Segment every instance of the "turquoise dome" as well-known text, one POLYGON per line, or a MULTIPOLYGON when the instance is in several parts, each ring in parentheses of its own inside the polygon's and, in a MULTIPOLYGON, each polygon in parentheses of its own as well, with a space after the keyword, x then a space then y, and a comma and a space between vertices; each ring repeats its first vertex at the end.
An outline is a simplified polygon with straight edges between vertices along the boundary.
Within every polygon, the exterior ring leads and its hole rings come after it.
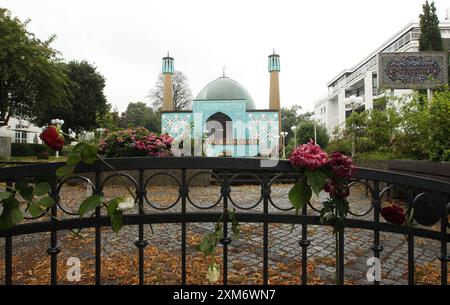
POLYGON ((203 88, 197 96, 195 100, 246 100, 246 109, 251 110, 255 109, 255 105, 252 98, 246 89, 237 82, 227 77, 221 77, 211 82, 203 88))

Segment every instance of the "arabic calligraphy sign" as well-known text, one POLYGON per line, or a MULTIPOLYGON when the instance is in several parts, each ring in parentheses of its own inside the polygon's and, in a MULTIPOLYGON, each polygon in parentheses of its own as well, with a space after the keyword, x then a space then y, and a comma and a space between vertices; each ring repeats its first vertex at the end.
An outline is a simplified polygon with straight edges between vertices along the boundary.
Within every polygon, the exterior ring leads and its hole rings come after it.
POLYGON ((380 53, 378 60, 379 87, 393 89, 433 89, 448 83, 448 52, 406 52, 404 53, 380 53))

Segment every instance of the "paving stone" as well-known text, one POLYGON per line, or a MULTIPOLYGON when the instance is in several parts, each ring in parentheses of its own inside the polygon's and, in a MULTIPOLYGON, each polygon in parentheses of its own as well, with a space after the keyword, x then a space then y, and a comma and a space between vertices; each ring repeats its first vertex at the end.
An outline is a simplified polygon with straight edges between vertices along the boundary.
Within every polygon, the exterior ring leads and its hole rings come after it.
MULTIPOLYGON (((345 254, 346 276, 361 284, 370 284, 365 277, 367 269, 366 260, 374 254, 371 248, 373 241, 373 232, 366 230, 346 229, 345 238, 345 254)), ((404 275, 407 270, 407 245, 406 240, 402 235, 386 233, 381 233, 381 245, 385 248, 381 253, 382 271, 387 275, 382 280, 382 284, 407 283, 404 275)), ((290 233, 290 225, 270 224, 269 229, 269 263, 274 266, 279 262, 288 263, 294 259, 298 262, 301 258, 301 248, 298 244, 301 234, 301 225, 295 226, 294 233, 290 233)), ((238 259, 247 265, 262 271, 263 236, 262 238, 262 224, 242 224, 244 228, 250 231, 251 241, 244 236, 238 240, 233 240, 229 247, 229 254, 230 262, 238 259)), ((138 253, 134 243, 138 236, 137 226, 123 228, 119 235, 114 234, 109 228, 102 229, 102 258, 116 252, 138 253)), ((151 233, 150 226, 145 226, 145 237, 150 245, 154 245, 177 254, 181 254, 181 225, 163 224, 153 224, 154 234, 151 233)), ((308 261, 318 258, 334 258, 335 252, 335 241, 331 228, 318 226, 308 226, 308 238, 312 243, 307 249, 308 261)), ((27 235, 14 238, 14 255, 20 255, 33 251, 46 255, 46 250, 49 244, 50 236, 47 232, 43 234, 27 235)), ((415 259, 417 264, 424 264, 435 260, 439 255, 439 242, 424 239, 422 243, 415 243, 415 259)), ((186 225, 188 236, 206 234, 212 231, 215 224, 207 223, 195 223, 186 225)), ((324 264, 317 264, 315 274, 333 283, 335 274, 335 268, 324 264)), ((77 254, 82 258, 92 257, 93 245, 79 250, 77 254)), ((63 254, 68 254, 61 234, 58 238, 63 254)), ((249 192, 240 192, 238 199, 244 201, 249 192)), ((0 255, 4 254, 4 239, 0 239, 0 255)), ((196 251, 193 245, 189 245, 186 253, 191 254, 196 251)), ((279 200, 288 207, 287 194, 286 197, 280 196, 279 200)), ((262 204, 252 209, 257 212, 262 212, 262 204)), ((208 211, 222 211, 220 205, 208 211)), ((271 205, 268 211, 281 213, 271 205)), ((370 213, 362 219, 372 219, 373 215, 370 213)), ((197 210, 188 205, 188 211, 199 211, 197 210)), ((177 205, 172 211, 180 211, 177 205)), ((208 193, 208 187, 203 191, 208 193)), ((148 208, 148 211, 156 212, 148 208)), ((233 187, 234 191, 239 188, 233 187)))

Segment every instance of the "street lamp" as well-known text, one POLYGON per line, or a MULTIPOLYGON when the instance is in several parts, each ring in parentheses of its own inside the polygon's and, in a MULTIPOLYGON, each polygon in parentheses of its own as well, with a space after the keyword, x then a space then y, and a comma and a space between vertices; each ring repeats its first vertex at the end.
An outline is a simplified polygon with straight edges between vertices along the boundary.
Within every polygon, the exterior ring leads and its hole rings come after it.
MULTIPOLYGON (((58 119, 52 119, 51 122, 51 124, 56 126, 57 128, 62 126, 64 124, 64 120, 58 119)), ((56 151, 55 156, 57 158, 59 158, 59 151, 56 151)))
MULTIPOLYGON (((351 109, 352 113, 362 104, 364 100, 363 97, 353 95, 349 97, 344 99, 345 105, 346 106, 347 106, 346 110, 349 111, 351 109)), ((356 153, 356 135, 354 130, 353 129, 352 143, 351 152, 351 156, 354 157, 356 153)))
POLYGON ((359 96, 357 96, 353 95, 349 97, 344 99, 345 105, 351 107, 347 110, 351 110, 353 111, 362 104, 364 100, 363 97, 359 96))
POLYGON ((288 132, 281 132, 280 134, 282 138, 283 154, 283 159, 286 159, 285 146, 286 146, 285 143, 285 139, 288 134, 288 132))
POLYGON ((292 126, 291 129, 294 133, 294 148, 298 147, 297 146, 297 126, 292 126))
POLYGON ((317 146, 317 121, 320 121, 321 120, 321 116, 319 115, 313 115, 309 118, 313 121, 314 127, 314 142, 317 146))

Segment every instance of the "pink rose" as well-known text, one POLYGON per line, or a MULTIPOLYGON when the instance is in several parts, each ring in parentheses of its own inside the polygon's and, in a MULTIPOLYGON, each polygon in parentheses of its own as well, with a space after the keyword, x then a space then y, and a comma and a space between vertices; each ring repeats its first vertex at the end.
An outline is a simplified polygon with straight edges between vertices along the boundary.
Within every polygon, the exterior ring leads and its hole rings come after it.
POLYGON ((322 150, 319 145, 316 145, 311 139, 310 142, 306 144, 301 145, 294 150, 289 158, 291 163, 294 167, 301 168, 306 168, 309 170, 314 170, 323 166, 328 163, 328 157, 327 153, 322 150))

